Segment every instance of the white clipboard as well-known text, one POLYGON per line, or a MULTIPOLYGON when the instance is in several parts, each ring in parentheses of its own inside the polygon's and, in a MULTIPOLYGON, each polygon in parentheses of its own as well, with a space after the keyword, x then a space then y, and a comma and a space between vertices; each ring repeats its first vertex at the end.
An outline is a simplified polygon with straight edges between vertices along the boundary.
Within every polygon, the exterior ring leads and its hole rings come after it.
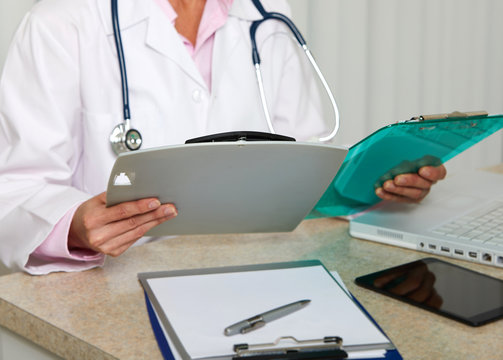
POLYGON ((178 210, 178 216, 150 230, 146 235, 155 236, 191 234, 274 232, 292 231, 314 207, 335 176, 347 153, 347 148, 325 144, 284 141, 238 141, 232 142, 201 143, 176 145, 121 154, 115 162, 109 180, 107 194, 107 206, 147 197, 157 197, 163 203, 174 203, 178 210))
POLYGON ((308 356, 319 346, 314 340, 329 337, 339 337, 350 358, 386 358, 394 354, 394 359, 401 359, 393 344, 339 282, 329 273, 319 260, 306 261, 170 271, 147 273, 139 273, 138 277, 155 312, 155 316, 162 326, 163 335, 168 342, 171 354, 176 360, 207 360, 256 359, 253 355, 240 355, 235 345, 267 346, 255 354, 259 359, 263 355, 271 356, 276 353, 278 359, 286 359, 278 348, 268 346, 276 340, 283 339, 277 345, 299 350, 298 358, 316 359, 308 356), (310 299, 311 303, 306 308, 271 322, 256 331, 225 337, 224 330, 226 326, 268 309, 292 302, 299 299, 310 299), (305 347, 299 343, 304 340, 311 340, 305 347))

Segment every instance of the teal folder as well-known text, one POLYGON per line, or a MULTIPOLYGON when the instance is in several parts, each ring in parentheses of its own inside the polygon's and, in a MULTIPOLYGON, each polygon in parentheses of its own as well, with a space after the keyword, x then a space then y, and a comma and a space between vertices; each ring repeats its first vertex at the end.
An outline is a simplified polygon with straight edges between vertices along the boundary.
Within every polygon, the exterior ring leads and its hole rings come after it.
POLYGON ((307 218, 313 218, 350 215, 366 209, 380 201, 375 194, 375 189, 381 186, 383 182, 402 173, 417 172, 420 167, 428 165, 437 166, 456 156, 470 147, 503 128, 503 115, 489 116, 485 115, 467 116, 461 113, 452 113, 440 119, 431 119, 420 117, 386 126, 373 133, 350 148, 346 157, 339 171, 327 190, 307 218))

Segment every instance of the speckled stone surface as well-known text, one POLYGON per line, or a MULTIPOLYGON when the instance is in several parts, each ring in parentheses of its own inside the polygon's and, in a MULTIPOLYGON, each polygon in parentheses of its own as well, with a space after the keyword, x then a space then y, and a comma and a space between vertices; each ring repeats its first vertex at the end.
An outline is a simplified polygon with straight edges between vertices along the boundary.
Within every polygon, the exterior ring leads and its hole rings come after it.
MULTIPOLYGON (((350 238, 346 221, 335 219, 305 220, 293 233, 235 235, 185 236, 166 239, 132 248, 118 258, 109 258, 104 267, 80 273, 58 273, 45 276, 33 277, 23 273, 17 273, 0 277, 0 324, 56 354, 69 359, 162 359, 149 323, 142 289, 137 279, 138 272, 169 270, 314 259, 319 259, 331 270, 337 270, 350 290, 376 320, 395 344, 405 359, 503 359, 503 320, 477 328, 470 327, 358 287, 353 282, 355 277, 390 266, 425 257, 427 254, 350 238)), ((452 262, 503 279, 503 269, 448 259, 452 262)))

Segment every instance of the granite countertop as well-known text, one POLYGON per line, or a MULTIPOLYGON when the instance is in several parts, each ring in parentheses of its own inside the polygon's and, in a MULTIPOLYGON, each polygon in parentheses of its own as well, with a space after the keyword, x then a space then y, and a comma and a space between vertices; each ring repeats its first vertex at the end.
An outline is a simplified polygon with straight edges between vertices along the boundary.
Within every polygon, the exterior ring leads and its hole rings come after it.
MULTIPOLYGON (((142 288, 137 279, 137 273, 142 272, 314 259, 319 259, 331 270, 337 270, 350 290, 373 316, 395 344, 405 359, 426 358, 458 359, 463 358, 501 358, 501 345, 503 341, 503 320, 477 328, 473 328, 394 300, 358 287, 352 282, 355 277, 390 266, 424 257, 424 253, 353 239, 348 234, 346 221, 335 219, 305 220, 293 233, 196 236, 184 236, 166 239, 132 248, 120 257, 108 259, 105 267, 78 273, 59 273, 35 277, 22 273, 17 273, 0 277, 0 324, 62 357, 72 359, 162 359, 150 326, 145 306, 142 288)), ((450 259, 450 261, 503 279, 503 269, 450 259)))
MULTIPOLYGON (((348 222, 338 219, 304 220, 293 233, 187 236, 174 237, 134 247, 118 258, 108 258, 104 267, 77 273, 56 273, 44 276, 32 276, 22 273, 0 276, 0 325, 66 359, 162 359, 150 326, 144 300, 143 290, 137 278, 139 272, 157 271, 315 259, 321 260, 329 270, 337 270, 350 290, 375 319, 395 344, 405 359, 499 359, 503 358, 503 320, 477 328, 473 328, 358 287, 353 282, 355 277, 390 266, 430 256, 424 253, 351 238, 348 233, 348 222)), ((503 279, 503 269, 452 259, 448 259, 453 263, 503 279)), ((503 172, 503 165, 490 169, 497 172, 503 172)))

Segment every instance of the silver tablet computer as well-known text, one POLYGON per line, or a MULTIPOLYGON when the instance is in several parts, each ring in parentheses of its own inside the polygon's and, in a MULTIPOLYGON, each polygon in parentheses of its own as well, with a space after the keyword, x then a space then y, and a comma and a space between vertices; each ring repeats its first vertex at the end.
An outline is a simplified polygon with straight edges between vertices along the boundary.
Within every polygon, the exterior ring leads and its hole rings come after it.
POLYGON ((163 203, 174 203, 178 210, 178 216, 152 229, 147 235, 153 236, 185 234, 238 233, 263 232, 282 232, 294 230, 316 204, 335 176, 347 153, 347 148, 324 144, 281 141, 237 141, 206 143, 184 144, 144 150, 122 154, 116 160, 109 179, 107 194, 107 206, 147 197, 157 197, 163 203))

